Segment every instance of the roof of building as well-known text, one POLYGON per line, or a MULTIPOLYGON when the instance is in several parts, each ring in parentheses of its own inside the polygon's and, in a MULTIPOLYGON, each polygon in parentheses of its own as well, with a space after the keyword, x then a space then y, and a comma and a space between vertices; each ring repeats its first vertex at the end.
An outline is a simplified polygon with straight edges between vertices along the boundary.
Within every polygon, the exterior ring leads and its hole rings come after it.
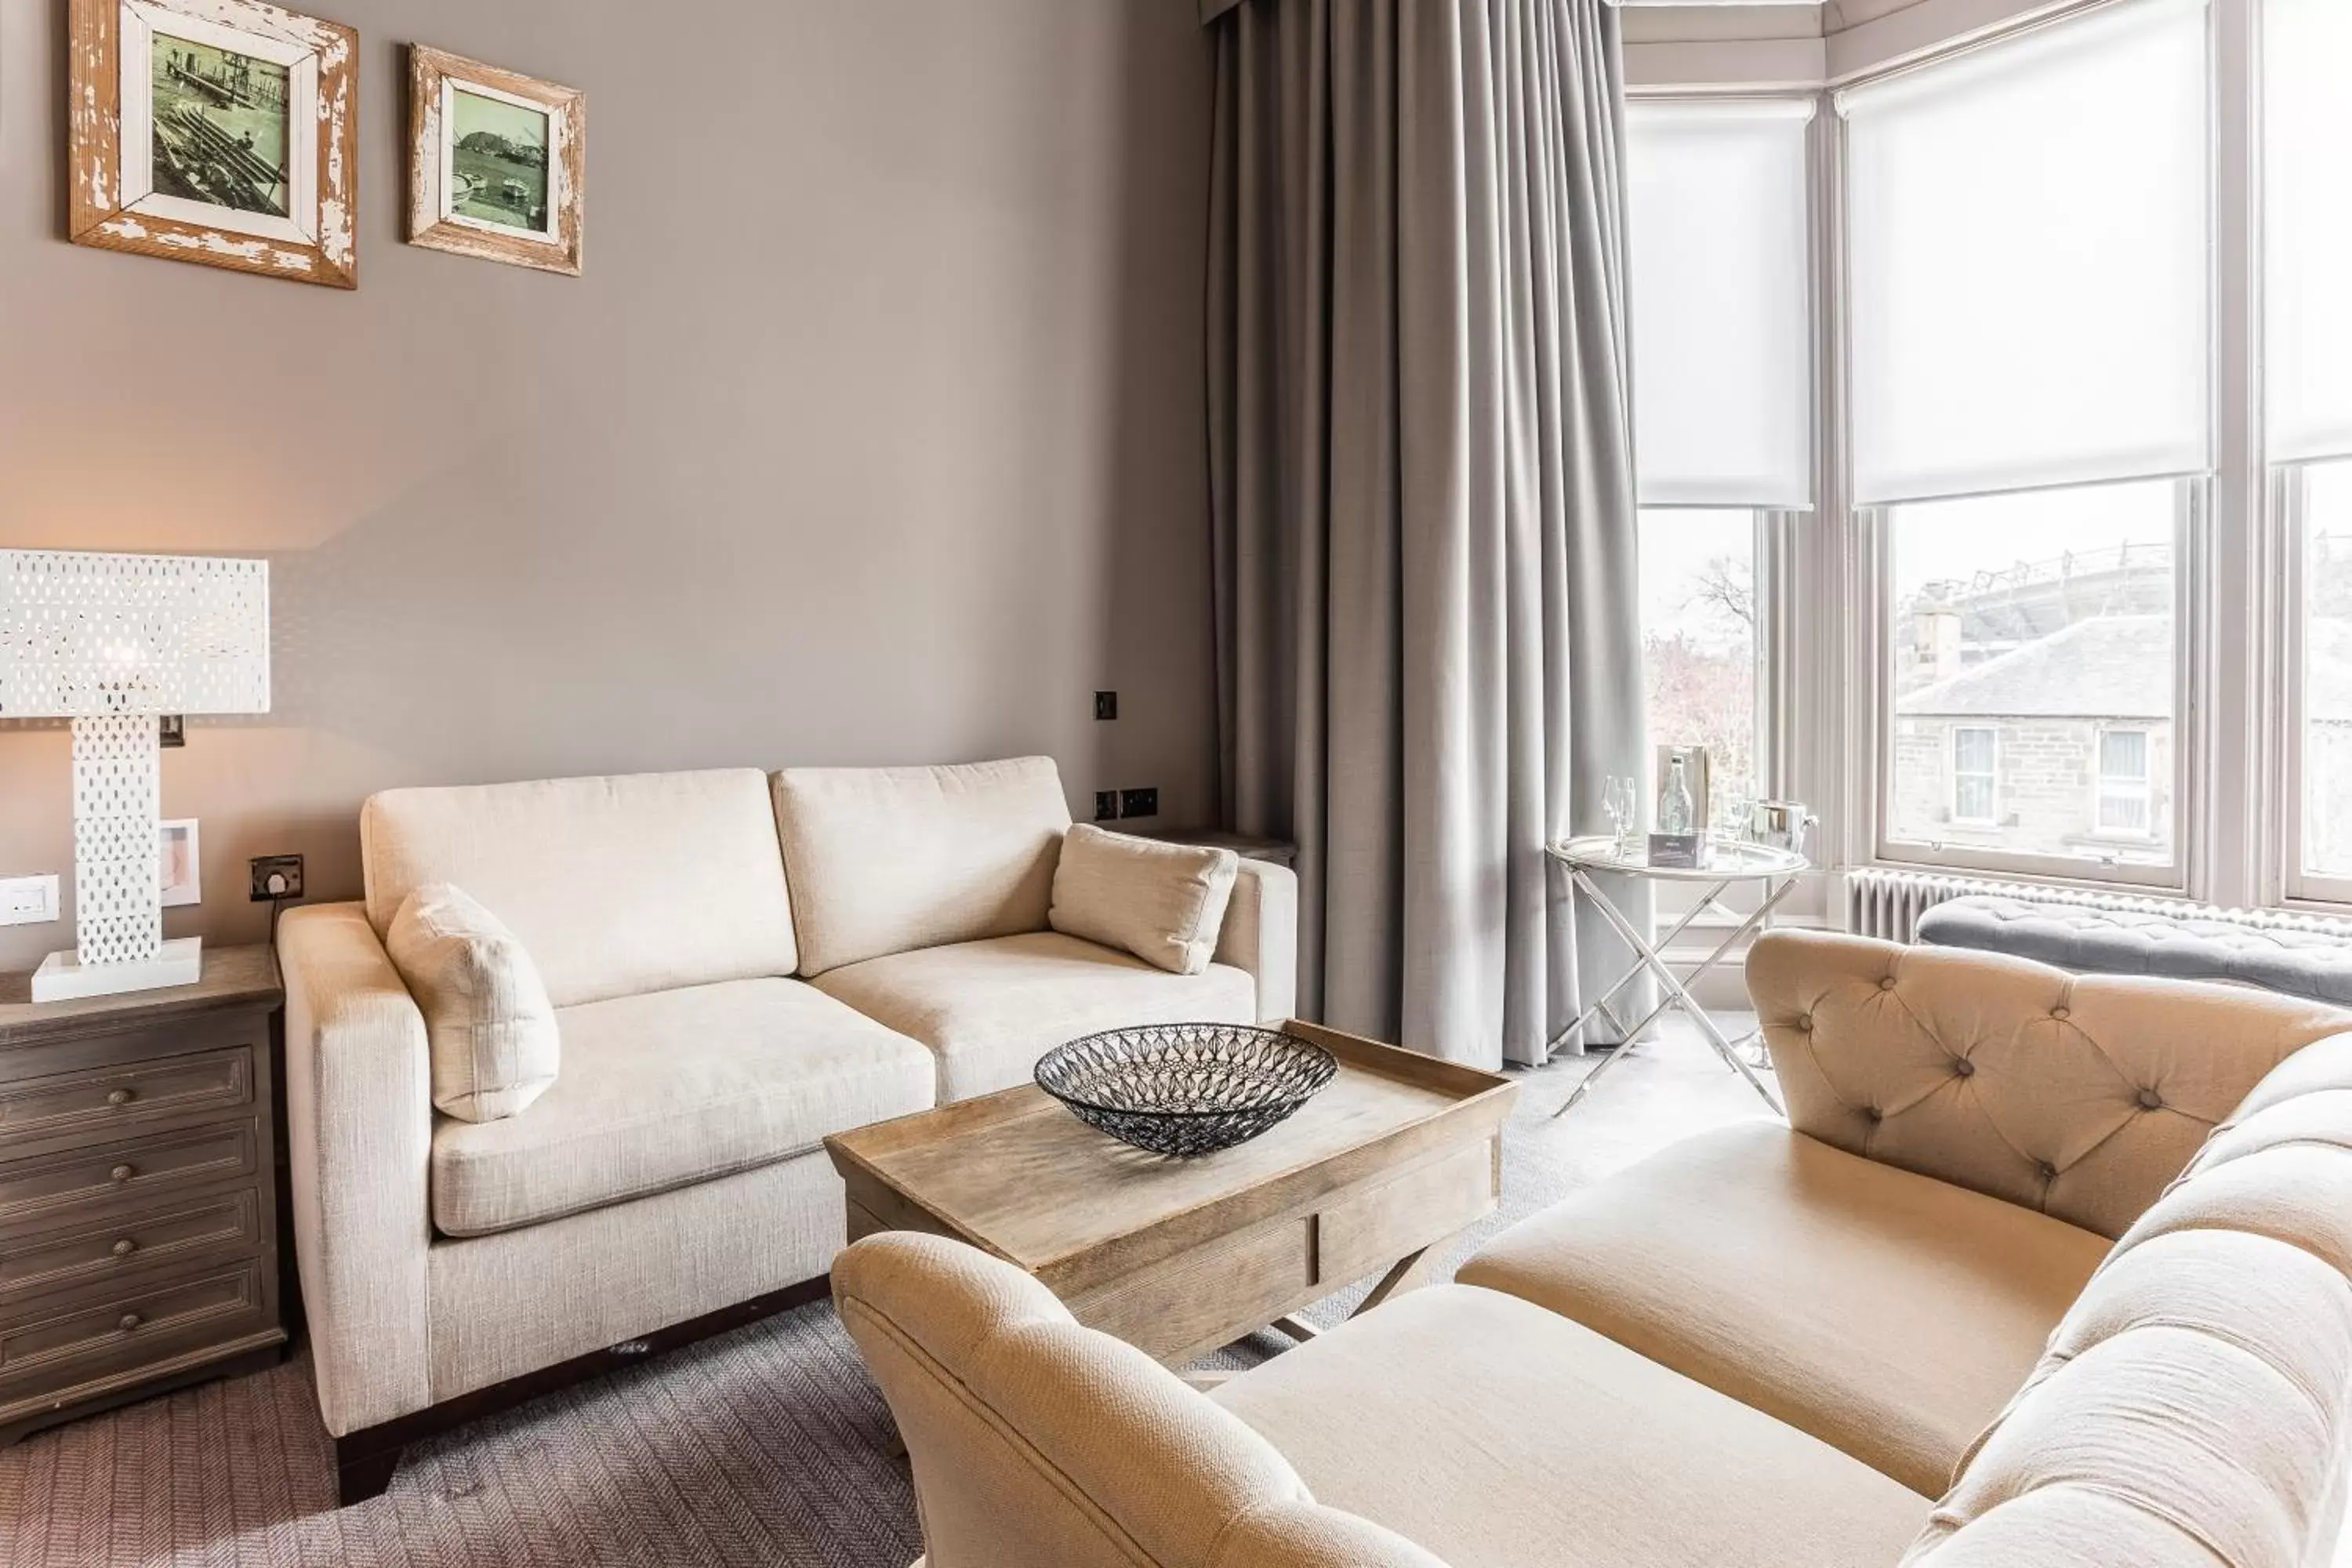
POLYGON ((1904 716, 2168 718, 2174 691, 2170 618, 2159 616, 2119 616, 2085 618, 1899 699, 1895 710, 1904 716))
MULTIPOLYGON (((2086 618, 1897 700, 1895 711, 1905 717, 2099 718, 2167 720, 2172 716, 2174 659, 2170 616, 2114 616, 2086 618)), ((2316 721, 2352 723, 2352 624, 2333 617, 2314 619, 2308 633, 2306 711, 2316 721)))

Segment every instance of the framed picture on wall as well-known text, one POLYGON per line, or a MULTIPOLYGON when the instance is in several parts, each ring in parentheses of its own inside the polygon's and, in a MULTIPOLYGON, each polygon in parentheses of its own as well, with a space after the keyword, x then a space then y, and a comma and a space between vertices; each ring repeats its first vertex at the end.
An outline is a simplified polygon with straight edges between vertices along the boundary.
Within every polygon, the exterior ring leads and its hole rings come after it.
POLYGON ((68 143, 73 242, 347 289, 357 284, 357 35, 352 28, 254 0, 70 0, 68 143))
POLYGON ((411 47, 408 238, 419 246, 575 276, 581 273, 583 240, 585 102, 583 93, 423 46, 411 47))

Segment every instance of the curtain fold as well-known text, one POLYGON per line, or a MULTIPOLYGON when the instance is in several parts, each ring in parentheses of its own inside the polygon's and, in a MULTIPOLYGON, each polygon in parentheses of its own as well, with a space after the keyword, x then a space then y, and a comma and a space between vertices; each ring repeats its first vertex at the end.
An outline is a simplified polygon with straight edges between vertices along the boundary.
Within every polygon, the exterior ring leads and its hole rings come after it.
POLYGON ((1230 825, 1299 844, 1302 1012, 1467 1063, 1535 1062, 1594 988, 1622 974, 1631 957, 1590 911, 1575 914, 1542 850, 1549 837, 1594 827, 1606 775, 1639 773, 1643 748, 1622 195, 1622 87, 1615 15, 1595 0, 1245 0, 1219 18, 1208 349, 1223 804, 1230 825))

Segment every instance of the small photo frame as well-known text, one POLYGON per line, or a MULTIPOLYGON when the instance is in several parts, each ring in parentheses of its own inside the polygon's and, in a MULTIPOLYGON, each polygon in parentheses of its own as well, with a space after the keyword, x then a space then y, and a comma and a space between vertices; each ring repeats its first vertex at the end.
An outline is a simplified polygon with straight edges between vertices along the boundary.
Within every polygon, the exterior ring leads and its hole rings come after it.
POLYGON ((199 823, 197 819, 163 820, 158 824, 159 882, 163 908, 197 905, 202 901, 199 823))
POLYGON ((77 243, 346 289, 356 287, 358 37, 352 28, 254 0, 69 0, 68 159, 71 188, 70 238, 77 243))
POLYGON ((408 238, 418 246, 574 276, 581 273, 583 238, 585 102, 582 92, 423 46, 410 48, 410 165, 408 238))

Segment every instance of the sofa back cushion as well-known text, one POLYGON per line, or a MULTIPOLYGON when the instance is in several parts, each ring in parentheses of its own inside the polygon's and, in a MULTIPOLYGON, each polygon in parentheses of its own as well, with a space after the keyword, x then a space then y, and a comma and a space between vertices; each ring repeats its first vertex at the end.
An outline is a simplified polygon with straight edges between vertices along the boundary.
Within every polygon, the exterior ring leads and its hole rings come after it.
POLYGON ((392 790, 373 796, 362 809, 362 848, 368 916, 381 938, 405 898, 421 885, 452 882, 498 915, 530 953, 556 1007, 681 986, 793 973, 798 961, 789 900, 763 773, 746 769, 392 790))
POLYGON ((791 887, 803 973, 810 976, 864 960, 922 948, 1045 930, 1058 847, 1071 822, 1055 765, 1050 757, 1030 757, 971 764, 923 767, 787 769, 774 776, 775 816, 791 887))
POLYGON ((2130 1563, 2137 1568, 2317 1568, 2335 1560, 2352 1436, 2352 1034, 2313 1044, 2273 1071, 2201 1149, 2185 1173, 2127 1231, 2057 1329, 2036 1371, 1963 1460, 1954 1485, 1904 1561, 1916 1568, 2031 1568, 2090 1562, 2130 1563))
POLYGON ((1014 1564, 1044 1568, 1445 1568, 1437 1558, 1363 1518, 1317 1504, 1288 1462, 1265 1438, 1135 1347, 1077 1323, 1046 1287, 1011 1265, 947 1237, 898 1231, 867 1237, 839 1255, 831 1276, 837 1309, 887 1398, 911 1458, 929 1560, 939 1564, 1014 1564))
POLYGON ((1746 973, 1795 1129, 1838 1148, 2011 1201, 2110 1237, 2120 1236, 2185 1167, 2209 1132, 2284 1058, 2345 1026, 2347 1014, 2322 1004, 2242 988, 2131 976, 2078 976, 2031 961, 1970 951, 1916 947, 1821 932, 1777 931, 1757 941, 1746 973))

